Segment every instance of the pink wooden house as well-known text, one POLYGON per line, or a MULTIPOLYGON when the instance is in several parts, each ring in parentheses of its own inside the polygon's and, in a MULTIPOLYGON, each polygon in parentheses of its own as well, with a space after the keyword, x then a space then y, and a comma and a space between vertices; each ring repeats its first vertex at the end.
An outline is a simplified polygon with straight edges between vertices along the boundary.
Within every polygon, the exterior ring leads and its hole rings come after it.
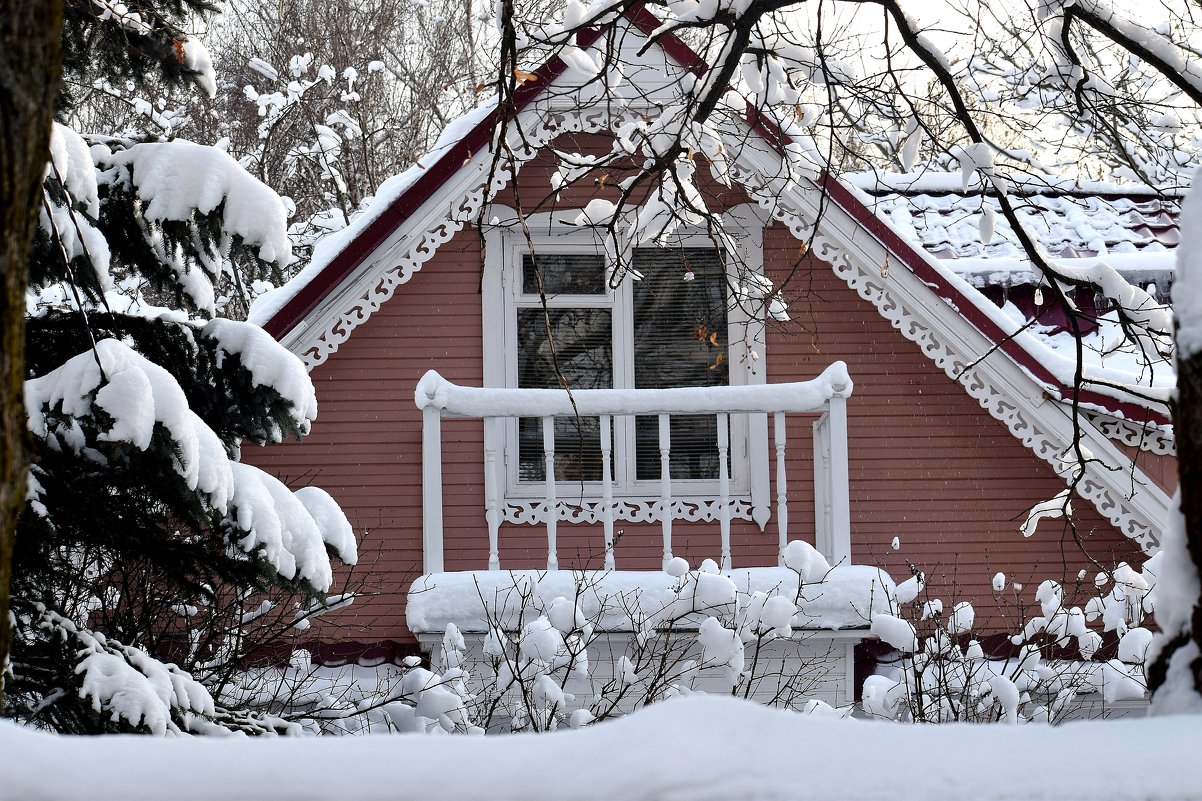
MULTIPOLYGON (((244 453, 244 457, 294 483, 317 483, 332 494, 365 537, 362 561, 378 594, 354 607, 320 635, 355 652, 372 645, 403 653, 438 636, 426 598, 418 628, 407 621, 407 591, 420 577, 470 571, 545 570, 656 571, 673 555, 735 571, 776 566, 786 540, 807 539, 835 563, 876 566, 901 580, 915 563, 927 572, 933 593, 975 601, 980 629, 1015 607, 1016 590, 994 593, 989 580, 999 571, 1019 583, 1076 573, 1086 563, 1061 520, 1045 521, 1029 539, 1018 531, 1028 509, 1062 491, 1061 461, 1075 434, 1069 382, 1052 334, 1018 333, 1012 309, 935 246, 941 226, 899 217, 908 188, 872 184, 873 193, 818 173, 781 178, 786 133, 751 115, 729 134, 733 187, 705 186, 740 259, 775 288, 757 295, 710 238, 688 229, 633 256, 644 279, 607 286, 605 249, 579 220, 582 207, 614 190, 592 182, 549 193, 558 151, 588 152, 604 145, 613 121, 593 105, 563 102, 573 92, 572 71, 555 59, 520 88, 516 113, 537 139, 497 176, 489 174, 493 114, 486 108, 456 122, 421 163, 385 185, 373 207, 323 244, 303 275, 256 306, 254 317, 309 365, 321 405, 320 417, 304 442, 244 453), (781 301, 789 320, 774 320, 769 307, 781 301), (573 400, 557 386, 560 373, 573 385, 573 400), (488 201, 483 231, 474 221, 488 201)), ((1156 547, 1175 480, 1172 436, 1165 410, 1128 393, 1091 385, 1080 389, 1079 436, 1093 456, 1074 503, 1077 532, 1098 559, 1132 560, 1156 547)), ((670 36, 637 55, 656 19, 634 11, 621 27, 631 105, 668 91, 697 57, 670 36)), ((829 638, 847 658, 864 632, 829 631, 829 638)), ((1130 260, 1174 242, 1132 244, 1130 260)))

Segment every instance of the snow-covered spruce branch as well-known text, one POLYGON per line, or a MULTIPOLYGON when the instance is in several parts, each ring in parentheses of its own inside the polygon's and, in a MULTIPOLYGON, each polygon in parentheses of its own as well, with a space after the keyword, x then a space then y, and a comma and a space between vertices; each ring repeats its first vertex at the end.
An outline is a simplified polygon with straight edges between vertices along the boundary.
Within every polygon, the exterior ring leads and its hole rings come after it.
POLYGON ((301 606, 296 626, 332 603, 324 597, 334 584, 332 557, 353 566, 358 545, 348 520, 329 495, 315 486, 292 490, 267 473, 236 460, 240 447, 307 435, 317 410, 313 385, 301 361, 255 325, 216 317, 218 286, 232 274, 238 259, 260 271, 286 267, 292 258, 283 202, 222 151, 183 141, 94 136, 90 143, 65 125, 54 127, 43 193, 45 201, 30 267, 24 404, 34 453, 14 560, 12 597, 17 616, 7 712, 32 724, 72 732, 137 731, 156 733, 276 732, 289 721, 226 705, 220 683, 273 631, 242 617, 244 606, 268 598, 301 606), (149 284, 164 305, 151 305, 141 291, 149 284))

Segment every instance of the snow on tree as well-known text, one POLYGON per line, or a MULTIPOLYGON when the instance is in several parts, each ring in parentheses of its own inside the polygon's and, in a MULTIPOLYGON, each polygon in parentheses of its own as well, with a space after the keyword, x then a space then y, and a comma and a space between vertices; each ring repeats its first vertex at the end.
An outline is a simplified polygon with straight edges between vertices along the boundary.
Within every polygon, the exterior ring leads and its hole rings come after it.
MULTIPOLYGON (((1142 572, 1124 563, 1109 574, 1086 583, 1081 575, 1069 595, 1059 581, 1043 580, 1031 594, 1038 612, 1030 617, 1008 638, 1015 650, 1011 655, 991 656, 973 632, 975 609, 966 601, 954 602, 945 616, 943 599, 907 592, 899 585, 888 609, 873 613, 870 630, 894 650, 863 683, 861 709, 871 717, 912 722, 1058 722, 1075 713, 1079 701, 1100 697, 1106 705, 1145 698, 1148 687, 1146 664, 1152 632, 1140 624, 1158 609, 1160 556, 1148 560, 1142 572)), ((990 581, 994 592, 1000 595, 1008 589, 1000 572, 990 581)))
MULTIPOLYGON (((293 492, 272 476, 238 461, 239 448, 305 436, 318 410, 313 386, 301 361, 253 324, 215 318, 219 285, 247 279, 234 265, 250 265, 250 277, 277 275, 293 261, 283 201, 223 151, 178 139, 162 142, 146 136, 84 136, 57 122, 51 133, 28 273, 25 404, 32 459, 14 551, 11 602, 16 627, 6 688, 8 713, 33 725, 69 732, 142 731, 157 733, 287 730, 281 721, 230 708, 221 683, 253 645, 244 608, 298 597, 297 625, 324 609, 334 580, 330 557, 355 564, 357 543, 345 516, 326 492, 311 487, 293 492)), ((63 32, 69 78, 95 68, 123 71, 138 84, 151 66, 164 67, 167 80, 194 82, 211 94, 216 86, 206 50, 182 28, 189 12, 206 10, 207 3, 185 1, 147 4, 69 2, 63 32)))
MULTIPOLYGON (((166 111, 148 110, 183 134, 203 141, 218 141, 252 174, 284 196, 295 212, 291 230, 300 267, 308 260, 312 245, 322 236, 345 227, 351 217, 371 203, 385 180, 399 173, 428 150, 447 121, 479 103, 480 75, 493 71, 492 49, 476 43, 481 25, 471 3, 415 3, 404 0, 293 0, 285 5, 232 0, 213 21, 205 38, 220 74, 221 90, 213 101, 192 94, 169 103, 166 111)), ((268 286, 254 283, 246 288, 252 298, 268 286)))

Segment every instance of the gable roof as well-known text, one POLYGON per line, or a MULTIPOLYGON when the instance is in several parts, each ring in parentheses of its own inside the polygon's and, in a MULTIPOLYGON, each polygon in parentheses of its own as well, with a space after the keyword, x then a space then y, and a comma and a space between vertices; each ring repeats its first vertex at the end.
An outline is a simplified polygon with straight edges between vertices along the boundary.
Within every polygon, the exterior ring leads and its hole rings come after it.
MULTIPOLYGON (((1075 427, 1064 409, 1041 409, 1043 395, 1074 400, 1084 408, 1105 414, 1111 429, 1104 433, 1085 420, 1091 450, 1103 463, 1126 464, 1131 461, 1106 438, 1164 452, 1171 449, 1171 439, 1126 425, 1123 420, 1166 428, 1170 421, 1153 403, 1105 387, 1072 389, 1072 365, 1058 364, 1036 338, 1016 329, 1014 322, 964 280, 903 235, 869 207, 873 198, 826 173, 782 187, 755 180, 755 167, 744 165, 747 192, 800 238, 813 238, 813 249, 900 330, 1042 458, 1057 467, 1075 427), (806 193, 825 196, 830 208, 810 209, 806 193), (887 279, 879 266, 893 260, 906 268, 887 279), (847 234, 852 228, 870 233, 871 242, 847 234), (1006 354, 1008 360, 982 358, 995 352, 1006 354), (1022 391, 1017 385, 1033 381, 1038 385, 1022 391)), ((443 136, 431 155, 391 182, 371 210, 319 248, 308 269, 275 296, 256 303, 253 318, 313 366, 323 361, 445 242, 472 220, 490 189, 500 189, 511 176, 486 172, 484 158, 498 117, 495 106, 476 110, 443 136)), ((1124 498, 1123 482, 1096 468, 1092 487, 1078 487, 1125 533, 1150 548, 1156 545, 1168 498, 1132 466, 1144 490, 1124 498)), ((554 57, 516 90, 514 113, 526 111, 568 67, 554 57)), ((774 122, 749 106, 746 123, 778 158, 792 139, 774 122)), ((674 66, 692 71, 703 65, 699 57, 672 35, 659 35, 655 40, 674 66)), ((625 13, 631 27, 646 36, 660 27, 660 20, 640 6, 625 13)), ((577 44, 585 49, 602 37, 602 30, 581 34, 577 44)), ((750 145, 736 149, 740 160, 753 149, 750 145)), ((548 124, 546 142, 558 131, 548 124)), ((760 172, 779 177, 777 169, 760 172)), ((1132 473, 1123 470, 1127 486, 1132 473)))

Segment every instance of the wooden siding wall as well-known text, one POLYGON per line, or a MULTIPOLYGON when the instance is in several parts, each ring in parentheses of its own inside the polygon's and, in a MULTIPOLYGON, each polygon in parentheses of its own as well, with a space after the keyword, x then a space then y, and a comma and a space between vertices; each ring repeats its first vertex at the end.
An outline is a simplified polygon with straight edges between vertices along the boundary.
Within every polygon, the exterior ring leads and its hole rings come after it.
MULTIPOLYGON (((1026 509, 1064 487, 1048 466, 1037 458, 819 261, 800 254, 799 243, 779 224, 765 231, 765 261, 774 280, 784 282, 793 322, 770 328, 767 347, 768 381, 809 379, 835 359, 847 361, 856 389, 849 403, 850 463, 853 561, 882 566, 901 581, 912 563, 929 573, 931 597, 974 602, 979 628, 1005 627, 1020 605, 1030 612, 1037 583, 1048 578, 1071 582, 1087 563, 1071 533, 1058 521, 1047 521, 1027 540, 1017 530, 1026 509), (993 594, 989 581, 999 571, 1025 587, 993 594)), ((454 382, 482 384, 480 280, 481 255, 476 234, 464 231, 447 244, 325 363, 313 371, 321 413, 304 443, 244 451, 244 458, 277 474, 293 485, 318 484, 333 494, 364 539, 359 570, 376 595, 355 605, 320 629, 321 639, 414 642, 404 623, 404 592, 421 568, 421 418, 413 403, 413 386, 432 367, 454 382)), ((487 563, 487 536, 483 513, 481 422, 448 420, 443 427, 446 569, 483 569, 487 563)), ((789 431, 790 525, 792 537, 814 540, 810 418, 792 417, 789 431)), ((1092 556, 1105 564, 1138 558, 1138 551, 1085 501, 1077 500, 1077 531, 1092 556)), ((660 526, 617 524, 623 533, 615 548, 618 568, 657 569, 661 561, 660 526)), ((505 568, 536 568, 546 564, 544 528, 505 525, 501 531, 500 561, 505 568)), ((601 567, 601 526, 559 524, 559 561, 562 568, 601 567)), ((774 564, 777 538, 774 520, 763 533, 751 523, 736 521, 731 529, 735 567, 774 564)), ((719 555, 718 525, 676 523, 673 550, 694 564, 719 555)), ((526 186, 546 187, 547 164, 535 164, 523 172, 526 186)), ((584 203, 597 192, 578 191, 559 200, 566 207, 584 203)), ((528 211, 548 199, 535 189, 522 193, 528 211)), ((1090 565, 1085 586, 1090 586, 1096 568, 1090 565)))
MULTIPOLYGON (((303 442, 243 450, 243 458, 275 473, 293 486, 312 484, 323 487, 339 502, 361 539, 358 573, 373 597, 360 599, 330 624, 315 626, 321 639, 415 642, 405 627, 403 614, 407 585, 421 573, 421 415, 414 403, 414 385, 427 370, 435 368, 450 380, 472 385, 481 383, 480 252, 476 235, 464 233, 443 246, 436 258, 398 290, 397 296, 361 325, 335 355, 311 372, 319 403, 319 417, 303 442)), ((482 519, 482 430, 480 424, 449 420, 444 429, 447 553, 466 551, 482 519)), ((447 567, 454 569, 465 561, 451 557, 447 567)))
POLYGON ((1166 455, 1156 454, 1146 451, 1141 451, 1134 447, 1116 443, 1120 450, 1127 455, 1148 478, 1155 485, 1171 496, 1177 490, 1178 478, 1178 465, 1174 455, 1166 455))

